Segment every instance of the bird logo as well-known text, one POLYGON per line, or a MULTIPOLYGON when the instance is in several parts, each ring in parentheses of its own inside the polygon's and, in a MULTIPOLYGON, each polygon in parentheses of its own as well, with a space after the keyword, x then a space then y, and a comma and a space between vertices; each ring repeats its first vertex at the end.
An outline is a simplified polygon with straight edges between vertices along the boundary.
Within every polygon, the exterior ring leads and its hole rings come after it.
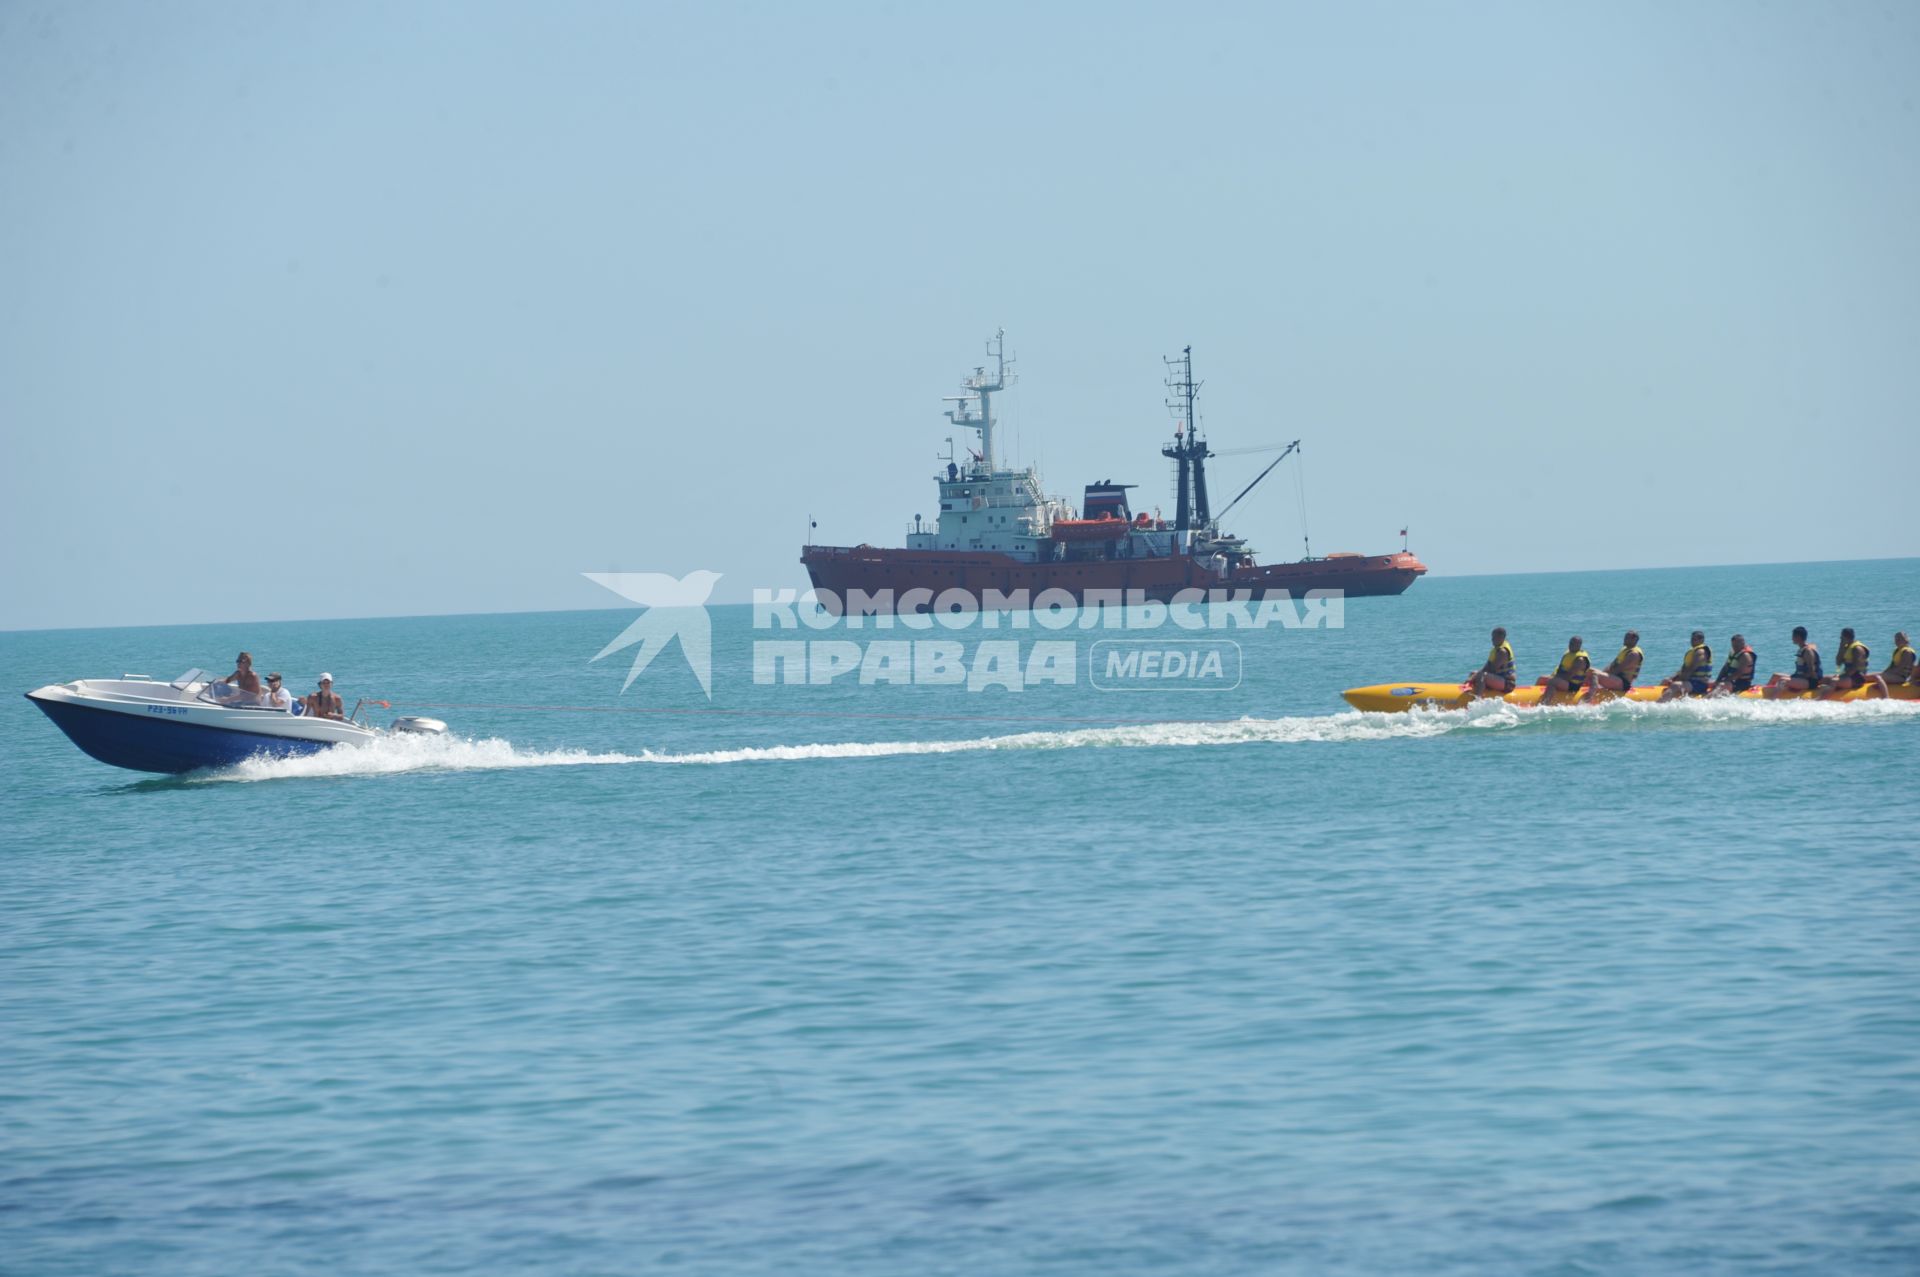
POLYGON ((682 652, 707 697, 711 701, 711 622, 705 606, 722 574, 700 569, 679 579, 664 573, 620 572, 588 572, 581 575, 648 609, 591 660, 596 661, 636 643, 640 644, 621 690, 625 691, 635 679, 674 638, 679 637, 682 652))

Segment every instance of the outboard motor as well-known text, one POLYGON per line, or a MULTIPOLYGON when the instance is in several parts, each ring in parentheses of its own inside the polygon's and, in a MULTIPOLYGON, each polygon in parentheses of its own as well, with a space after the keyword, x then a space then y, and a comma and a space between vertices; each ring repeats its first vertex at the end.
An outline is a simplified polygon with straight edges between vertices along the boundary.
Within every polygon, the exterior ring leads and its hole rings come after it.
POLYGON ((396 733, 403 733, 425 735, 441 735, 447 732, 447 726, 443 721, 429 717, 413 716, 404 716, 395 719, 391 725, 391 730, 396 733))

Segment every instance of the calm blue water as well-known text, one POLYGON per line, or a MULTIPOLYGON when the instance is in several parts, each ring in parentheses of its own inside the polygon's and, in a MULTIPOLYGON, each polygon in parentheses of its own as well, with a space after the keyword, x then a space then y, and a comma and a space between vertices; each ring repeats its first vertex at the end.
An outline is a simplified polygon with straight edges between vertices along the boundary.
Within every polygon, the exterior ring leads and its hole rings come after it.
POLYGON ((1920 708, 1716 705, 1360 719, 1336 699, 1343 685, 1464 674, 1505 621, 1527 673, 1541 672, 1575 629, 1603 659, 1633 623, 1660 673, 1677 666, 1689 627, 1746 631, 1768 671, 1789 666, 1788 628, 1804 620, 1828 653, 1849 622, 1884 656, 1892 629, 1920 625, 1920 560, 1889 563, 1429 580, 1401 599, 1349 602, 1344 630, 1241 633, 1247 677, 1235 692, 1115 695, 1080 686, 973 695, 949 687, 753 687, 746 609, 718 615, 713 709, 709 705, 673 651, 619 695, 627 657, 587 662, 630 618, 614 612, 0 635, 6 785, 0 817, 0 1268, 10 1273, 590 1273, 1910 1273, 1920 1269, 1920 708), (243 644, 305 691, 324 665, 345 692, 414 704, 573 705, 593 713, 446 707, 458 738, 170 780, 113 771, 81 756, 17 693, 57 679, 221 665, 243 644))

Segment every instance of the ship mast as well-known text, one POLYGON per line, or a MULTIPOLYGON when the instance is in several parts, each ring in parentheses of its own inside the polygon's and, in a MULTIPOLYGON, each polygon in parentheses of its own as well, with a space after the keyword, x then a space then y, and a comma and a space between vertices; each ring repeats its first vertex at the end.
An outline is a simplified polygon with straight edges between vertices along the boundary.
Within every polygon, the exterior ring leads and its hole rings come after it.
POLYGON ((1195 402, 1200 386, 1192 378, 1191 347, 1186 346, 1180 357, 1165 359, 1169 372, 1166 384, 1172 394, 1166 404, 1177 422, 1173 444, 1162 448, 1163 455, 1177 462, 1175 530, 1183 532, 1193 529, 1208 531, 1212 523, 1206 482, 1204 461, 1213 455, 1201 438, 1195 413, 1195 402))
POLYGON ((959 405, 945 413, 951 423, 980 431, 981 439, 980 459, 975 468, 983 473, 992 474, 995 468, 993 445, 994 420, 991 409, 991 396, 1016 380, 1018 376, 1008 372, 1010 362, 1004 352, 1004 329, 998 329, 994 339, 987 344, 987 353, 994 360, 995 372, 989 376, 984 366, 977 366, 972 375, 962 381, 963 395, 943 397, 943 401, 959 405))

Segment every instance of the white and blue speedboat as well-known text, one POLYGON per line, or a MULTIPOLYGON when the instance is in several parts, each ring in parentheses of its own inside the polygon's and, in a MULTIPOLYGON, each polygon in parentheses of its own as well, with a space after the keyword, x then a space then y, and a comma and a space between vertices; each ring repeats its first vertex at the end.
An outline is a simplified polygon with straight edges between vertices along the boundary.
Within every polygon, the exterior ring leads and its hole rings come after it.
POLYGON ((25 694, 84 752, 104 763, 133 770, 172 773, 230 766, 250 759, 296 756, 339 746, 365 745, 391 732, 438 733, 446 729, 437 719, 402 717, 384 731, 358 721, 359 706, 350 720, 329 719, 257 703, 254 698, 195 669, 168 684, 135 674, 116 679, 85 679, 43 687, 25 694))

